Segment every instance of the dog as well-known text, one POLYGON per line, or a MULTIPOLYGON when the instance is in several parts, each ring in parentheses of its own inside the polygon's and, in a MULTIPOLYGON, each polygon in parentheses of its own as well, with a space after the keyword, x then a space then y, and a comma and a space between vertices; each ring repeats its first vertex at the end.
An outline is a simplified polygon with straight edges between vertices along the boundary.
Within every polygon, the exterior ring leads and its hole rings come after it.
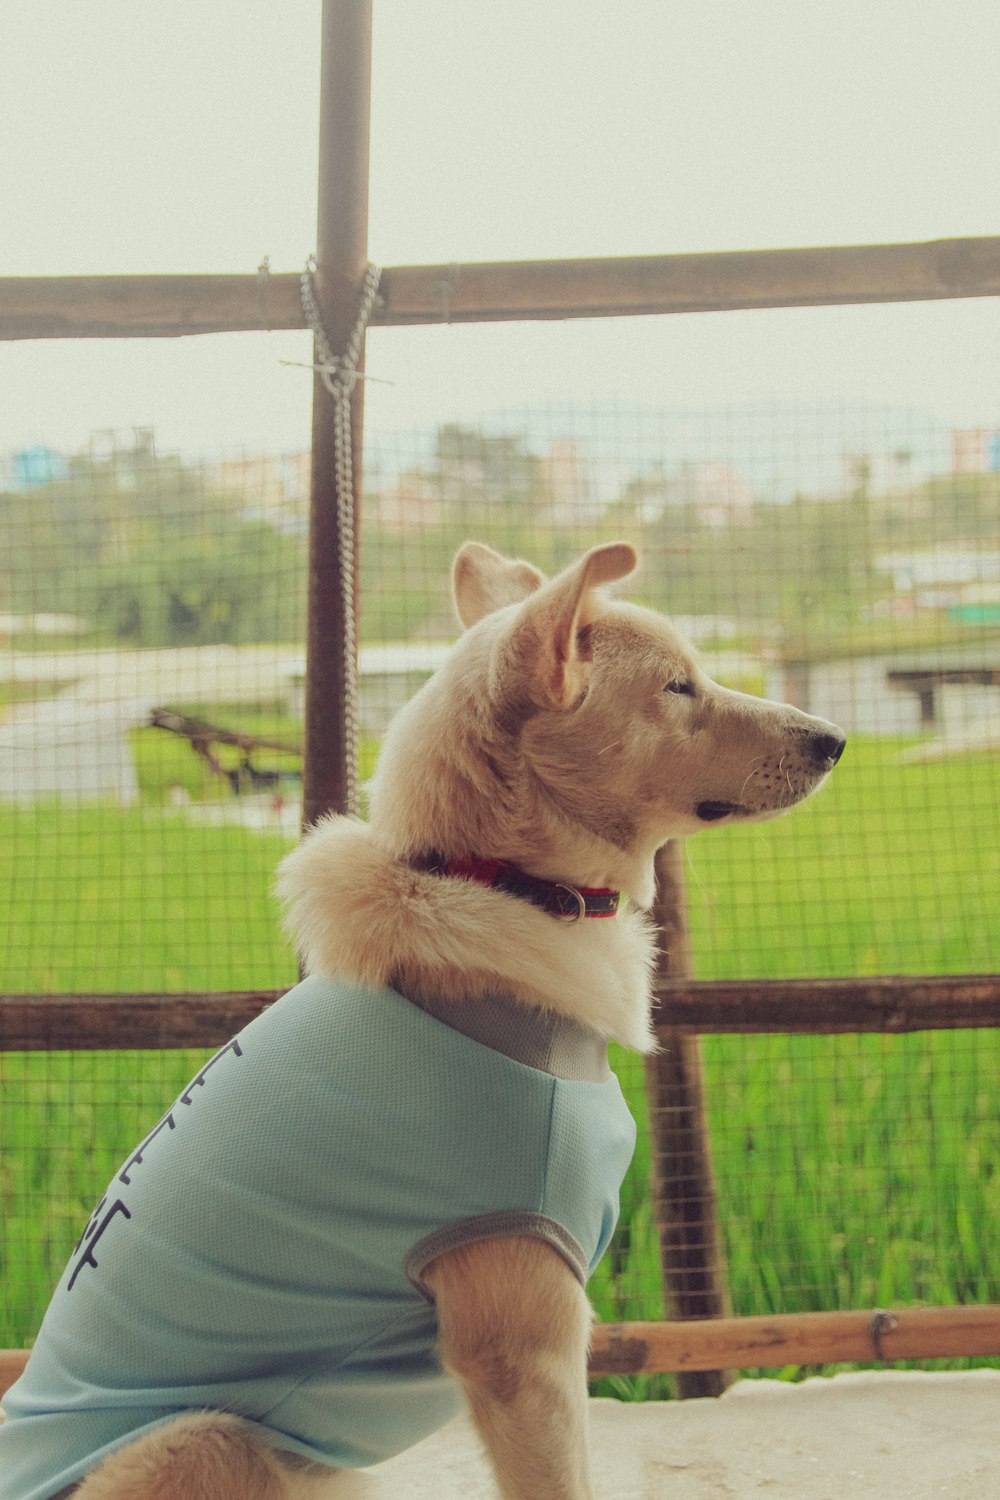
POLYGON ((452 590, 463 633, 450 658, 400 713, 386 736, 370 792, 370 820, 324 819, 282 863, 278 889, 307 977, 214 1056, 121 1169, 77 1245, 0 1433, 5 1500, 331 1500, 361 1494, 362 1469, 418 1440, 468 1403, 505 1500, 593 1500, 587 1451, 586 1376, 591 1314, 583 1284, 610 1240, 635 1131, 607 1061, 608 1040, 651 1051, 653 857, 664 842, 716 826, 772 818, 816 791, 838 761, 846 740, 836 725, 714 684, 667 620, 608 591, 634 572, 638 556, 625 542, 597 546, 554 579, 471 541, 456 556, 452 590))

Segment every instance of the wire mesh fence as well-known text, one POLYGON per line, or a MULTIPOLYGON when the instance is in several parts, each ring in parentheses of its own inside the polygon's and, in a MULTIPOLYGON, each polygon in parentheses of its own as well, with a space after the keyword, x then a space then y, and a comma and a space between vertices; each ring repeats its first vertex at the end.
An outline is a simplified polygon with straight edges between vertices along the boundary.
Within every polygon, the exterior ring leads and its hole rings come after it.
MULTIPOLYGON (((845 727, 850 747, 824 794, 782 821, 709 833, 685 848, 695 973, 702 979, 995 972, 1000 952, 1000 426, 944 427, 887 409, 763 405, 696 412, 549 405, 480 422, 370 432, 366 448, 361 593, 361 781, 370 772, 388 718, 440 660, 454 632, 447 573, 455 546, 470 535, 554 572, 592 542, 624 536, 639 545, 644 564, 631 596, 669 613, 698 647, 707 670, 729 686, 790 700, 845 727)), ((0 991, 32 994, 280 988, 296 978, 269 890, 276 862, 298 833, 304 686, 304 597, 308 458, 249 453, 196 461, 160 452, 150 431, 96 434, 85 453, 25 450, 7 456, 0 491, 0 846, 0 991)), ((992 1252, 1000 1230, 1000 1034, 983 1031, 890 1036, 704 1038, 707 1103, 728 1291, 736 1313, 1000 1299, 1000 1269, 992 1252)), ((53 1283, 116 1163, 145 1134, 199 1063, 200 1053, 2 1053, 3 1345, 30 1342, 53 1283)), ((663 1305, 642 1065, 615 1057, 641 1129, 618 1236, 592 1287, 603 1318, 659 1318, 663 1305)))

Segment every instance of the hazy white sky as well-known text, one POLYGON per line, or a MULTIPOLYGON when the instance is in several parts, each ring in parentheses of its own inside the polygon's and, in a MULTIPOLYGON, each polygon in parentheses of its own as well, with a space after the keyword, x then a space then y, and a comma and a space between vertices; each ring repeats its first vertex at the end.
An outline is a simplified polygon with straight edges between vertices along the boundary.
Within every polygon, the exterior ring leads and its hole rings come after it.
MULTIPOLYGON (((921 239, 1000 233, 1000 6, 985 0, 633 0, 628 6, 593 0, 375 0, 370 254, 382 264, 642 253, 921 239)), ((37 0, 5 8, 0 23, 0 275, 254 270, 266 253, 274 270, 297 270, 314 247, 319 0, 175 0, 167 7, 144 0, 37 0)), ((1000 420, 1000 307, 995 301, 469 328, 377 331, 369 341, 369 370, 395 384, 369 387, 370 421, 396 427, 561 398, 716 408, 753 398, 840 399, 928 407, 946 418, 1000 420)), ((309 376, 277 361, 308 356, 305 336, 273 334, 192 340, 0 344, 0 452, 30 440, 76 445, 95 427, 153 425, 167 444, 191 448, 304 446, 308 436, 309 376)))

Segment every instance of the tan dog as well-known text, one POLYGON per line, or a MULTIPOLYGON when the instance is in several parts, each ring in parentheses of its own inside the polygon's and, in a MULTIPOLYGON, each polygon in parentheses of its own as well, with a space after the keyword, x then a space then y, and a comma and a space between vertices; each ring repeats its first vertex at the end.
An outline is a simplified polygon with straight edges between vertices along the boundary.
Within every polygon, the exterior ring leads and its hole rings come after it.
MULTIPOLYGON (((650 990, 654 943, 643 909, 653 900, 653 857, 663 842, 717 823, 771 818, 819 787, 840 756, 845 738, 835 726, 795 710, 726 690, 707 678, 667 620, 609 596, 603 588, 633 572, 637 555, 626 543, 597 547, 550 583, 530 564, 505 560, 484 545, 468 542, 456 557, 453 590, 465 632, 450 659, 401 713, 386 737, 371 793, 370 822, 330 817, 282 865, 280 890, 307 972, 391 987, 452 1026, 496 996, 514 997, 516 1010, 642 1051, 651 1049, 650 990), (605 920, 574 920, 609 890, 628 892, 632 904, 605 920), (504 862, 494 876, 474 861, 504 862)), ((440 1358, 464 1389, 506 1500, 591 1500, 586 1423, 586 1361, 591 1315, 580 1278, 543 1238, 510 1232, 447 1249, 426 1266, 422 1280, 436 1307, 440 1358)), ((162 1427, 111 1456, 74 1491, 77 1500, 332 1500, 354 1494, 361 1479, 275 1453, 261 1429, 231 1416, 196 1414, 162 1427)))

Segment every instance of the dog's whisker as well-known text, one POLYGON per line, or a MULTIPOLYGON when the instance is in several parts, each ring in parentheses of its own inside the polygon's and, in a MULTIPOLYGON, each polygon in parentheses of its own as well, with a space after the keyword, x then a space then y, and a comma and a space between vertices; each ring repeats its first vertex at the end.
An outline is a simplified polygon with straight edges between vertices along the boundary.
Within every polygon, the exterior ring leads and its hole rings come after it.
POLYGON ((701 879, 698 867, 691 855, 690 840, 686 840, 684 851, 686 872, 693 880, 700 896, 706 895, 706 889, 701 879))
POLYGON ((760 757, 754 765, 753 763, 741 787, 737 800, 742 800, 746 788, 754 777, 758 774, 763 764, 763 757, 760 757))

